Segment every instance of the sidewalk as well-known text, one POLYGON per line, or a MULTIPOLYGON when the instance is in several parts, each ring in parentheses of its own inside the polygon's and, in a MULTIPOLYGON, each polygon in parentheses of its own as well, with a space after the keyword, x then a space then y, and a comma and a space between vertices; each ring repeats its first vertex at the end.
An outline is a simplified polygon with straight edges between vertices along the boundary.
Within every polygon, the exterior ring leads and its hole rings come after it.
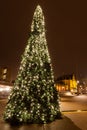
POLYGON ((47 124, 31 124, 27 125, 15 126, 11 126, 3 121, 0 122, 0 129, 3 130, 82 130, 76 126, 70 119, 64 116, 63 115, 63 119, 57 120, 51 123, 47 124))

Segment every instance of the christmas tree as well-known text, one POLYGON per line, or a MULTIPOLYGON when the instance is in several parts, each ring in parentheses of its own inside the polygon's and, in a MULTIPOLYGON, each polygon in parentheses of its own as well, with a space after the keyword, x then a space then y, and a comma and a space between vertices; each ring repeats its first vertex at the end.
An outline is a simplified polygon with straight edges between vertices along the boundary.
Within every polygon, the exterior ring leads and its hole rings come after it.
POLYGON ((45 25, 43 13, 41 7, 38 5, 34 13, 33 19, 31 27, 31 33, 29 38, 27 42, 27 45, 23 54, 17 77, 15 81, 14 86, 10 95, 8 99, 8 102, 5 111, 4 116, 4 120, 8 122, 21 123, 47 123, 55 120, 56 119, 60 118, 61 114, 59 106, 59 100, 58 93, 56 90, 54 82, 54 78, 53 71, 49 54, 47 44, 45 33, 45 25))

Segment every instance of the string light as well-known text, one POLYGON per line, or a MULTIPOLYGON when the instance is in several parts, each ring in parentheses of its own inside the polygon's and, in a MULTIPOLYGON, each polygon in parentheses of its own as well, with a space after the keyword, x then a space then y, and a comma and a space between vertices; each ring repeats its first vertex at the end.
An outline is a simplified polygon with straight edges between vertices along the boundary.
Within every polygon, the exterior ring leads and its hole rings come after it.
POLYGON ((54 80, 53 71, 48 49, 47 44, 45 33, 45 24, 44 19, 43 12, 40 6, 38 5, 36 9, 34 14, 32 23, 31 28, 31 32, 30 37, 27 42, 27 45, 23 54, 17 77, 14 84, 14 88, 13 88, 11 93, 8 99, 8 101, 4 115, 4 119, 9 122, 13 122, 32 123, 46 123, 55 120, 56 118, 60 118, 61 117, 57 115, 61 115, 60 112, 58 97, 58 94, 54 86, 54 80))

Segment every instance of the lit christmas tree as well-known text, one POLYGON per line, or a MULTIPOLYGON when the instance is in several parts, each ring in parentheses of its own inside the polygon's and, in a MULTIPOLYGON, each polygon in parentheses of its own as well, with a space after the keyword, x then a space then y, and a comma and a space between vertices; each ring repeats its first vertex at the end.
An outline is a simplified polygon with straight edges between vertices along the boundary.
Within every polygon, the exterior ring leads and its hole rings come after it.
POLYGON ((46 123, 53 121, 61 117, 61 114, 59 106, 59 100, 58 93, 56 90, 54 83, 54 78, 53 73, 50 56, 49 55, 47 44, 45 33, 45 25, 43 13, 41 7, 38 5, 36 9, 34 14, 32 23, 31 28, 31 33, 27 43, 27 45, 24 52, 22 56, 22 59, 17 77, 15 81, 14 86, 10 95, 8 99, 8 101, 4 115, 4 120, 11 123, 13 122, 14 123, 46 123))

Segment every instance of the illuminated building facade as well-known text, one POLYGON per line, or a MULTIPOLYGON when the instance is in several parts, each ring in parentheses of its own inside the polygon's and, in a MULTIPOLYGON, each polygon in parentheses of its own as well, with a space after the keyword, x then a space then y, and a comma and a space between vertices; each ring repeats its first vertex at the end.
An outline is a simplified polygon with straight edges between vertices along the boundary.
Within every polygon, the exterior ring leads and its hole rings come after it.
POLYGON ((10 75, 10 71, 9 68, 5 67, 0 67, 0 81, 10 82, 10 77, 11 79, 10 75))
POLYGON ((72 75, 64 75, 58 78, 57 77, 56 83, 56 87, 59 92, 68 91, 72 92, 73 93, 77 91, 77 81, 74 75, 75 74, 70 74, 72 75))
POLYGON ((10 81, 11 81, 10 77, 11 79, 10 74, 10 69, 6 67, 0 67, 0 99, 3 98, 7 98, 10 93, 11 89, 13 85, 10 81))

